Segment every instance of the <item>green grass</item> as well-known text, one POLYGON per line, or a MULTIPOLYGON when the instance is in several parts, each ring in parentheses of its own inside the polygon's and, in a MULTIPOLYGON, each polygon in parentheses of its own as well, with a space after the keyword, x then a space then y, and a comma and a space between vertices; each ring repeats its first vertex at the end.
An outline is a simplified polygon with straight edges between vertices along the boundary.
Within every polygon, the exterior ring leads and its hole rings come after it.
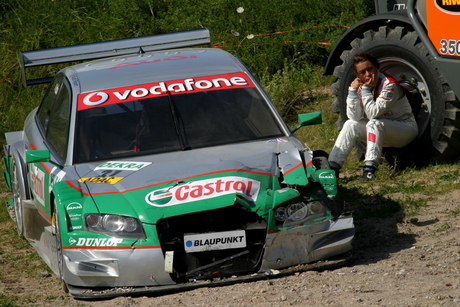
MULTIPOLYGON (((32 0, 18 0, 14 1, 0 0, 0 49, 2 56, 0 60, 0 113, 2 119, 0 126, 0 139, 6 131, 22 130, 22 123, 27 114, 38 105, 47 85, 23 88, 18 52, 65 46, 203 28, 209 28, 213 45, 224 49, 240 57, 256 76, 270 91, 281 111, 290 119, 293 108, 306 90, 330 82, 322 77, 321 73, 328 55, 334 44, 347 27, 371 13, 374 7, 372 0, 348 0, 331 2, 278 0, 262 1, 207 0, 203 1, 155 0, 107 0, 103 1, 85 0, 54 1, 32 0), (245 10, 240 13, 236 11, 240 6, 245 10)), ((62 66, 57 65, 46 67, 29 69, 26 76, 33 78, 53 76, 62 66)))

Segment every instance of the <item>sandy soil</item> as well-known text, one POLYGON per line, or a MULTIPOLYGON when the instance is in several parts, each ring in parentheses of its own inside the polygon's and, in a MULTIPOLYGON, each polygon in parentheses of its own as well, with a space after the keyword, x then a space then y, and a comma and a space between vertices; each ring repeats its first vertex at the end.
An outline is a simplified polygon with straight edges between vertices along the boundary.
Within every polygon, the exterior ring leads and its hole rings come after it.
MULTIPOLYGON (((308 271, 274 279, 209 288, 202 288, 184 292, 146 297, 119 297, 107 300, 91 301, 76 300, 64 293, 57 278, 44 272, 37 272, 31 277, 22 272, 14 272, 14 265, 4 263, 5 253, 33 253, 32 249, 25 247, 20 250, 14 250, 0 241, 0 263, 2 270, 0 281, 0 293, 7 295, 16 295, 18 299, 15 303, 19 306, 95 306, 99 307, 112 306, 135 306, 139 307, 156 306, 262 306, 430 306, 460 306, 460 221, 447 212, 459 208, 460 190, 453 190, 428 202, 428 206, 418 215, 405 219, 396 216, 384 219, 367 219, 357 221, 352 264, 325 271, 308 271)), ((12 222, 8 227, 14 227, 12 222)))

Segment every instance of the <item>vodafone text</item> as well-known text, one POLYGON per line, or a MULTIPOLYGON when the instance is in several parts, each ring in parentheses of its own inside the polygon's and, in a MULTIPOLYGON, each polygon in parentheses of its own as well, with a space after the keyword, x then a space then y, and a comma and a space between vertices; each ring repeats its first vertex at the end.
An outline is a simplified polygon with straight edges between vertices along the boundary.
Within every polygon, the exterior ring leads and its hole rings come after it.
POLYGON ((189 93, 236 88, 254 87, 254 85, 248 76, 243 73, 228 74, 208 76, 152 83, 139 85, 106 90, 102 92, 95 92, 80 94, 78 98, 78 109, 82 110, 103 105, 113 104, 140 99, 152 98, 172 94, 176 94, 189 93))

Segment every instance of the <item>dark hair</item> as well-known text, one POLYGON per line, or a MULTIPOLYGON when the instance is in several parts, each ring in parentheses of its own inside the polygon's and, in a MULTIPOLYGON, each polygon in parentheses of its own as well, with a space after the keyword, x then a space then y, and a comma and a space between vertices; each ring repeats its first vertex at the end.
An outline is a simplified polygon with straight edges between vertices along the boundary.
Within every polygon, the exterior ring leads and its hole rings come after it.
POLYGON ((356 65, 363 62, 368 61, 372 63, 378 70, 380 66, 378 61, 374 56, 370 54, 365 52, 360 52, 362 53, 357 53, 353 58, 353 67, 356 73, 356 65))

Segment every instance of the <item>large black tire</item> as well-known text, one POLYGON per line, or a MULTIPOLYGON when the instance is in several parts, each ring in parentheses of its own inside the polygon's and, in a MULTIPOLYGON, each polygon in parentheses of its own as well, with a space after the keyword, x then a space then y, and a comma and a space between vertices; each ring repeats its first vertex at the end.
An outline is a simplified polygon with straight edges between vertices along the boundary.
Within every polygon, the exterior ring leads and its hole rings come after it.
POLYGON ((367 52, 375 56, 380 61, 380 70, 388 73, 400 81, 413 94, 409 95, 419 128, 419 135, 417 139, 407 146, 399 149, 389 148, 384 148, 384 155, 387 160, 395 161, 403 165, 445 162, 457 159, 460 155, 460 102, 443 77, 433 64, 427 51, 416 32, 411 29, 400 26, 385 26, 368 30, 362 36, 355 38, 350 45, 350 49, 343 51, 340 57, 343 61, 342 65, 335 67, 334 74, 337 78, 331 89, 336 98, 332 105, 332 111, 340 114, 336 126, 340 131, 346 119, 346 99, 349 85, 354 78, 352 59, 355 54, 361 52, 367 52))

